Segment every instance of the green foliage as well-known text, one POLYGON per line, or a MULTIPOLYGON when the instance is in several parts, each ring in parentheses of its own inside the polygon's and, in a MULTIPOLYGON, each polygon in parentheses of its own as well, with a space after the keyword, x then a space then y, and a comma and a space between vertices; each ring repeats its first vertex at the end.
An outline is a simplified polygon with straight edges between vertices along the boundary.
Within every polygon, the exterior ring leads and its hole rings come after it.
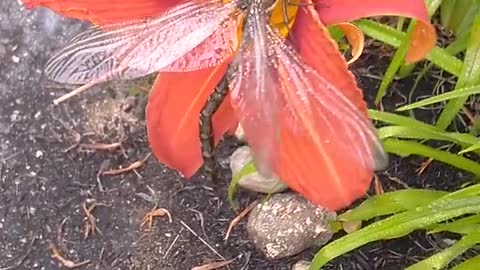
POLYGON ((247 163, 242 169, 240 172, 235 175, 234 174, 232 180, 230 183, 228 187, 228 199, 232 208, 234 209, 238 209, 239 208, 234 198, 235 192, 237 188, 238 182, 245 176, 256 172, 256 168, 253 159, 247 163))
MULTIPOLYGON (((381 217, 391 213, 392 215, 371 224, 359 230, 330 243, 321 249, 315 256, 309 270, 318 270, 329 261, 341 255, 371 242, 402 237, 416 230, 424 229, 439 230, 453 230, 454 226, 444 226, 444 222, 467 215, 476 216, 480 213, 480 184, 476 184, 452 193, 448 193, 424 190, 406 190, 393 192, 372 197, 364 202, 358 207, 338 217, 341 221, 368 220, 381 217)), ((480 242, 480 233, 468 231, 462 239, 447 249, 424 260, 407 269, 441 269, 462 252, 480 242)), ((480 225, 479 220, 473 218, 468 223, 480 225)))
MULTIPOLYGON (((480 12, 478 12, 472 25, 471 28, 461 72, 458 78, 454 92, 465 87, 480 86, 480 12)), ((437 126, 443 129, 446 129, 461 109, 468 98, 468 96, 464 96, 450 101, 449 102, 442 112, 437 122, 437 126)))
POLYGON ((477 270, 479 265, 480 265, 480 256, 477 256, 462 263, 452 269, 453 270, 477 270))
POLYGON ((441 269, 447 266, 451 261, 464 252, 468 249, 474 246, 480 242, 480 232, 477 231, 467 234, 454 244, 450 247, 441 252, 438 253, 413 265, 405 269, 408 270, 432 270, 441 269))
MULTIPOLYGON (((457 77, 457 82, 453 91, 425 99, 399 108, 397 112, 409 111, 411 117, 415 116, 410 110, 446 101, 447 104, 441 112, 434 126, 420 123, 413 118, 409 120, 399 115, 391 115, 376 111, 370 111, 372 118, 388 124, 378 129, 378 135, 384 142, 387 151, 404 157, 414 154, 432 158, 478 175, 480 164, 467 158, 464 154, 479 153, 480 145, 480 140, 475 136, 480 129, 480 120, 476 119, 471 124, 469 133, 450 132, 446 130, 463 108, 466 101, 472 96, 480 93, 480 1, 476 0, 445 1, 437 0, 425 0, 430 16, 439 13, 444 26, 454 32, 455 38, 446 48, 435 47, 425 58, 431 63, 426 65, 418 77, 414 87, 416 86, 421 77, 426 75, 433 65, 457 77), (453 144, 459 145, 461 149, 457 154, 452 154, 446 150, 434 149, 424 143, 433 140, 443 142, 446 149, 452 149, 453 144), (464 58, 460 59, 454 56, 463 51, 464 58), (467 9, 465 1, 469 4, 467 9)), ((360 20, 355 23, 366 35, 390 45, 398 48, 390 64, 380 85, 375 102, 380 103, 394 77, 405 77, 412 69, 412 65, 404 66, 404 60, 407 47, 410 41, 409 35, 415 22, 413 19, 404 33, 401 26, 396 28, 370 20, 360 20)), ((403 18, 401 24, 405 22, 403 18)))
POLYGON ((480 6, 478 0, 450 0, 448 1, 443 1, 440 8, 440 12, 441 24, 446 28, 452 32, 456 37, 466 35, 469 31, 476 15, 478 13, 480 6))

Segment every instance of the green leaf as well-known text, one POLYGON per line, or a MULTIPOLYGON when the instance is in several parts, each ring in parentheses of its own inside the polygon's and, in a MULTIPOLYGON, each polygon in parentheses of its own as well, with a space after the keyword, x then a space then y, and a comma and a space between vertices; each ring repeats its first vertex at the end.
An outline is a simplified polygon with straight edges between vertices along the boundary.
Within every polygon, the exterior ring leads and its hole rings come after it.
POLYGON ((328 26, 328 28, 327 28, 332 39, 333 39, 338 42, 340 42, 338 41, 344 37, 344 33, 340 29, 338 26, 332 25, 333 26, 328 26))
POLYGON ((461 98, 463 100, 467 98, 472 95, 480 94, 480 84, 474 86, 462 88, 457 89, 457 90, 438 95, 407 105, 401 107, 395 110, 398 111, 404 111, 422 107, 449 100, 461 98))
POLYGON ((450 193, 444 196, 442 199, 454 199, 480 195, 480 184, 475 184, 450 193))
POLYGON ((480 175, 480 164, 467 158, 433 148, 414 141, 408 141, 393 139, 386 139, 384 143, 385 150, 390 153, 396 154, 402 157, 405 157, 411 155, 418 155, 434 159, 472 173, 477 176, 480 175))
POLYGON ((429 229, 428 234, 438 233, 445 231, 462 234, 466 234, 477 231, 480 231, 480 215, 474 215, 454 221, 446 223, 438 224, 433 226, 429 229))
POLYGON ((441 5, 442 5, 443 1, 444 0, 425 0, 426 7, 430 18, 431 17, 432 17, 441 5))
POLYGON ((479 243, 480 243, 480 232, 475 232, 477 233, 472 233, 465 236, 447 249, 417 263, 405 269, 406 270, 435 270, 442 269, 448 265, 451 261, 460 255, 468 249, 479 243))
POLYGON ((382 140, 389 138, 401 138, 410 139, 429 140, 433 140, 446 141, 456 143, 462 145, 470 145, 476 138, 468 134, 464 134, 453 132, 443 132, 439 130, 427 129, 416 129, 411 127, 405 126, 388 126, 377 129, 377 133, 378 137, 382 140))
POLYGON ((424 207, 417 207, 411 210, 397 214, 382 220, 374 223, 355 232, 347 235, 329 244, 321 249, 315 256, 309 270, 318 270, 329 261, 341 255, 357 248, 370 242, 386 239, 398 238, 406 235, 415 230, 425 228, 433 224, 467 214, 472 213, 476 213, 480 211, 480 196, 457 199, 448 199, 444 200, 440 199, 424 207))
POLYGON ((339 215, 337 219, 341 221, 345 221, 368 220, 377 217, 391 214, 413 209, 419 206, 426 205, 439 198, 449 193, 448 192, 419 189, 406 189, 386 193, 369 198, 354 209, 339 215))
POLYGON ((479 8, 478 4, 478 0, 449 0, 442 3, 440 11, 441 19, 441 24, 445 27, 453 32, 457 36, 461 35, 467 32, 470 28, 477 12, 478 12, 479 8))
POLYGON ((233 176, 228 188, 228 199, 233 209, 238 209, 238 206, 234 199, 234 195, 239 181, 245 176, 256 172, 256 168, 253 159, 245 165, 240 172, 233 176))
POLYGON ((417 21, 411 21, 408 28, 406 36, 402 41, 398 49, 395 53, 386 71, 382 80, 378 91, 375 100, 375 104, 379 104, 381 100, 385 95, 388 87, 394 79, 397 72, 400 68, 404 62, 409 46, 411 42, 411 34, 413 31, 417 21))
POLYGON ((450 132, 446 132, 439 129, 435 126, 427 124, 412 118, 386 112, 382 112, 377 110, 369 110, 369 115, 371 119, 394 125, 401 126, 398 128, 389 127, 379 128, 377 131, 378 136, 382 138, 396 137, 395 134, 399 137, 405 136, 407 139, 410 135, 413 139, 416 135, 420 139, 422 131, 425 133, 424 139, 435 136, 443 137, 444 140, 455 142, 465 147, 469 147, 479 143, 479 139, 471 134, 466 134, 450 132))
MULTIPOLYGON (((397 48, 401 45, 403 40, 406 38, 406 34, 393 28, 383 24, 376 22, 364 19, 355 22, 354 24, 358 27, 367 35, 375 39, 397 48)), ((442 69, 458 77, 462 68, 462 61, 451 55, 444 49, 438 47, 434 47, 426 57, 429 61, 438 66, 442 69)))
POLYGON ((478 143, 476 144, 471 146, 460 151, 458 154, 463 154, 469 152, 476 151, 480 149, 480 143, 478 143))
MULTIPOLYGON (((459 90, 463 88, 480 84, 480 11, 475 18, 470 34, 462 69, 456 85, 454 91, 459 90)), ((450 101, 446 106, 442 112, 437 122, 437 126, 442 129, 446 129, 457 115, 468 98, 469 97, 461 97, 450 101)))
POLYGON ((480 256, 477 256, 473 258, 465 261, 452 269, 453 270, 478 270, 478 266, 480 265, 480 256))

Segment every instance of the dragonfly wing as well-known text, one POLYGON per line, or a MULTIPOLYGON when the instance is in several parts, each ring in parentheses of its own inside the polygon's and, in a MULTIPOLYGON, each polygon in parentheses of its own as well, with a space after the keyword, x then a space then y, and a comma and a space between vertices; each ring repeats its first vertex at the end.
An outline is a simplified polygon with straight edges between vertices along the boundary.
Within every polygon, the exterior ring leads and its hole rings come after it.
MULTIPOLYGON (((245 28, 244 39, 237 61, 240 69, 233 85, 232 100, 236 108, 247 139, 261 168, 268 169, 276 174, 292 188, 314 202, 334 210, 347 206, 354 200, 364 195, 370 184, 374 169, 381 163, 385 163, 386 157, 366 114, 358 109, 343 93, 345 89, 339 89, 303 61, 296 52, 266 21, 265 16, 250 16, 245 28)), ((330 79, 353 80, 350 75, 343 78, 330 79)), ((322 45, 318 44, 317 50, 323 50, 322 45)), ((319 59, 319 61, 331 61, 328 59, 319 59)))
POLYGON ((237 29, 242 19, 242 16, 235 16, 222 23, 215 32, 199 45, 191 51, 168 66, 161 69, 161 71, 168 72, 188 72, 212 67, 216 66, 232 56, 238 47, 237 29))
MULTIPOLYGON (((237 11, 235 1, 226 4, 221 0, 211 0, 209 1, 190 1, 177 6, 156 19, 108 25, 93 28, 75 38, 73 43, 54 55, 52 59, 47 63, 46 72, 49 79, 57 82, 73 84, 81 84, 93 81, 99 81, 119 78, 130 79, 141 77, 160 70, 170 65, 191 51, 208 38, 237 11)), ((192 69, 196 65, 200 65, 202 61, 190 61, 188 65, 184 65, 184 69, 192 69)), ((221 53, 211 56, 222 59, 226 56, 221 53)), ((230 52, 228 48, 223 48, 224 53, 230 52)), ((228 42, 222 44, 228 46, 228 42)))

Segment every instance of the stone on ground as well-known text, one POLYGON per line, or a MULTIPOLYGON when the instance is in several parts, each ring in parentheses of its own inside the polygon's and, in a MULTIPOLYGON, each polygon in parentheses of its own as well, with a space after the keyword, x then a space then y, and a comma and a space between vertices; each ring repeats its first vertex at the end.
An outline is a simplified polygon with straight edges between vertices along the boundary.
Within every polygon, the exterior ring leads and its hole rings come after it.
POLYGON ((327 209, 321 208, 311 203, 299 195, 294 193, 282 193, 273 195, 270 199, 254 208, 250 214, 247 226, 249 236, 254 243, 257 249, 261 250, 268 259, 278 259, 291 256, 297 254, 306 249, 315 246, 321 246, 330 240, 333 234, 328 223, 336 218, 336 213, 328 211, 327 209))

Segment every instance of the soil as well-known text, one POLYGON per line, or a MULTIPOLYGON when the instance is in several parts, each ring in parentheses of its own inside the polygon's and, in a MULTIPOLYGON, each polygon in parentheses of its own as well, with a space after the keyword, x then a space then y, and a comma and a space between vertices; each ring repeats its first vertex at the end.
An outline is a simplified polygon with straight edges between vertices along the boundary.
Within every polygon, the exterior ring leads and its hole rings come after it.
MULTIPOLYGON (((99 176, 99 172, 126 166, 149 155, 150 151, 146 138, 141 110, 127 108, 142 107, 145 98, 132 96, 130 91, 150 82, 144 80, 133 82, 102 85, 59 106, 54 106, 51 101, 66 91, 46 83, 41 71, 53 52, 63 46, 86 26, 78 21, 64 19, 45 9, 27 11, 15 1, 0 0, 0 269, 61 269, 62 265, 57 258, 52 258, 52 244, 58 249, 63 257, 75 263, 88 262, 77 269, 186 269, 223 259, 234 259, 229 269, 290 269, 292 264, 302 259, 311 259, 316 250, 308 250, 297 256, 279 261, 268 261, 254 249, 246 234, 245 220, 235 227, 228 241, 223 240, 230 221, 237 215, 226 201, 226 185, 230 178, 227 158, 240 144, 233 139, 226 139, 219 148, 219 162, 222 168, 221 177, 225 183, 220 190, 213 189, 200 172, 189 181, 185 181, 179 174, 164 167, 151 157, 136 171, 113 176, 99 176), (142 218, 155 206, 167 209, 171 215, 172 221, 166 216, 154 218, 151 230, 140 226, 142 218), (86 215, 83 204, 87 207, 96 206, 92 211, 98 230, 85 237, 86 215), (119 143, 123 146, 112 150, 94 150, 79 144, 119 143), (155 191, 152 201, 147 201, 139 193, 150 195, 149 188, 155 191)), ((370 269, 400 269, 444 247, 448 238, 426 236, 420 232, 400 239, 371 244, 331 262, 325 269, 365 270, 370 269)), ((398 159, 392 156, 391 167, 379 175, 386 190, 400 189, 406 186, 450 190, 470 179, 468 175, 442 164, 434 163, 419 177, 415 171, 423 160, 419 158, 398 159)), ((370 66, 369 63, 388 62, 372 53, 353 67, 367 96, 371 100, 380 82, 373 75, 381 75, 385 65, 370 66)), ((393 85, 386 106, 388 110, 411 88, 413 79, 409 78, 393 85)), ((257 198, 255 194, 242 192, 239 196, 240 204, 244 207, 257 198)), ((434 78, 428 78, 419 89, 432 89, 434 78)), ((423 112, 422 118, 429 123, 435 111, 423 112)))

